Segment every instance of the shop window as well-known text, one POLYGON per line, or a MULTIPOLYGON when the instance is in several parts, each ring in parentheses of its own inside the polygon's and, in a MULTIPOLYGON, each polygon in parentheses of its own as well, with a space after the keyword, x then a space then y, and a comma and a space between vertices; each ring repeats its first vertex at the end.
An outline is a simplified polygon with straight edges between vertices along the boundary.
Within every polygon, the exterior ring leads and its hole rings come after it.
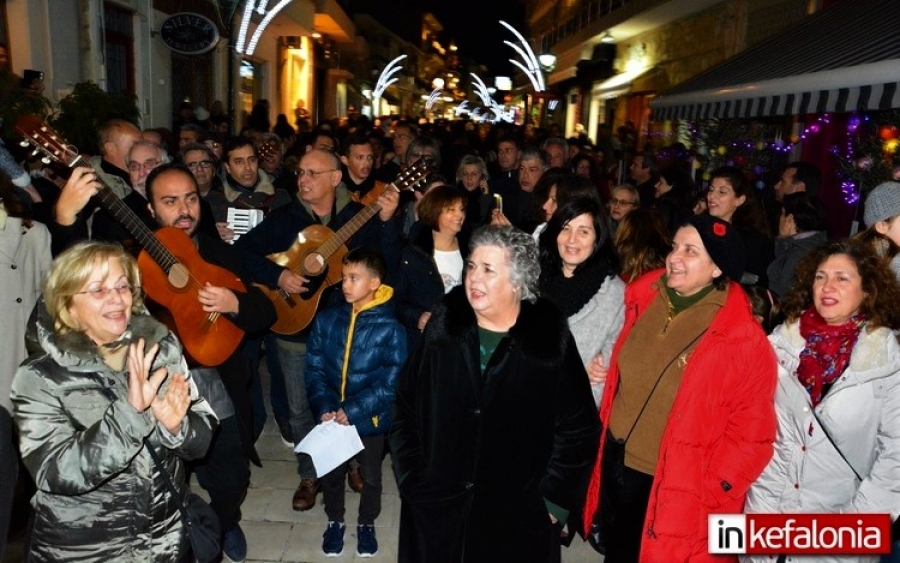
POLYGON ((133 12, 109 3, 104 3, 104 30, 106 74, 107 90, 111 93, 124 93, 135 94, 134 55, 133 12))

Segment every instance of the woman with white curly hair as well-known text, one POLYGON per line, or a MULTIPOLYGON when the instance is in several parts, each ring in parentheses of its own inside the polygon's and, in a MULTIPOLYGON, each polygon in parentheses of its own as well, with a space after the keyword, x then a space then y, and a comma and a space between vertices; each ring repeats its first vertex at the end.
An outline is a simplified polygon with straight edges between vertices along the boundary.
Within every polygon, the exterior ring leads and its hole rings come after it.
POLYGON ((398 561, 559 561, 560 531, 571 516, 577 518, 598 444, 599 426, 587 375, 565 317, 551 302, 538 298, 536 290, 540 270, 536 246, 530 235, 511 227, 490 226, 478 230, 472 237, 463 286, 453 289, 435 311, 398 382, 395 422, 389 439, 402 502, 398 561))

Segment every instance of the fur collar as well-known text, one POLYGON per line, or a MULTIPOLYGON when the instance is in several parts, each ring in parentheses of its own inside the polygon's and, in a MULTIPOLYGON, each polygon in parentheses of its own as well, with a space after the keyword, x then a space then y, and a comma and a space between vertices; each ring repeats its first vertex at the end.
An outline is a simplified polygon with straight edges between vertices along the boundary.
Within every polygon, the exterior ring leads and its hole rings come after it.
MULTIPOLYGON (((900 347, 892 331, 882 326, 871 331, 863 329, 851 354, 851 359, 846 373, 853 373, 861 382, 893 374, 900 370, 900 347)), ((805 347, 805 340, 799 331, 799 321, 778 325, 769 338, 774 348, 780 364, 789 372, 794 373, 799 363, 799 356, 805 347)))
MULTIPOLYGON (((38 315, 36 321, 37 335, 41 348, 59 364, 68 367, 82 367, 89 368, 94 365, 104 363, 99 353, 98 346, 83 333, 72 331, 59 335, 53 328, 50 315, 42 301, 37 305, 38 315)), ((145 339, 147 349, 160 342, 169 334, 169 329, 148 314, 133 314, 129 327, 131 334, 129 341, 136 341, 141 338, 145 339)))
MULTIPOLYGON (((553 364, 561 362, 570 339, 567 320, 551 302, 544 299, 538 299, 534 304, 524 300, 521 304, 521 310, 515 325, 509 331, 512 346, 518 349, 518 353, 543 364, 553 364)), ((467 332, 476 330, 477 326, 475 313, 466 299, 464 286, 458 286, 449 292, 435 311, 426 331, 427 340, 462 339, 467 332)))

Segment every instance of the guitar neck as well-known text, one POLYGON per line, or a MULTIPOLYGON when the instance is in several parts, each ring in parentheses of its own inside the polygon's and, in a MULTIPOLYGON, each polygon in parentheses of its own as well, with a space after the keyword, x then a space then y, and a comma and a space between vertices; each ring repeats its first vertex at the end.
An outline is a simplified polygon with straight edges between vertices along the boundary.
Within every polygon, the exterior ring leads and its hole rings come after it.
POLYGON ((349 221, 335 232, 318 250, 319 254, 327 259, 329 257, 342 246, 366 223, 376 214, 381 210, 381 205, 376 202, 369 205, 359 212, 349 221))
MULTIPOLYGON (((162 244, 153 233, 124 201, 116 195, 102 175, 95 170, 97 177, 101 184, 97 196, 101 203, 118 222, 124 226, 140 245, 167 274, 178 261, 162 244)), ((79 156, 71 165, 72 167, 83 166, 94 168, 89 163, 79 156)))

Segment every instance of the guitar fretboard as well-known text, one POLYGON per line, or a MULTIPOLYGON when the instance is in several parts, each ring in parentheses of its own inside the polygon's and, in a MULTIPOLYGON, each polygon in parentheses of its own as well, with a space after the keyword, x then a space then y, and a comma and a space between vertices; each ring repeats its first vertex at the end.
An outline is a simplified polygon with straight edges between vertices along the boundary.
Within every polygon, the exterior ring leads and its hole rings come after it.
MULTIPOLYGON (((141 220, 113 191, 107 183, 103 180, 101 175, 97 172, 97 177, 102 186, 97 195, 103 205, 113 216, 119 222, 132 234, 141 246, 167 274, 178 261, 177 258, 162 245, 153 233, 141 220)), ((69 166, 73 167, 82 166, 94 168, 79 155, 69 166)))

